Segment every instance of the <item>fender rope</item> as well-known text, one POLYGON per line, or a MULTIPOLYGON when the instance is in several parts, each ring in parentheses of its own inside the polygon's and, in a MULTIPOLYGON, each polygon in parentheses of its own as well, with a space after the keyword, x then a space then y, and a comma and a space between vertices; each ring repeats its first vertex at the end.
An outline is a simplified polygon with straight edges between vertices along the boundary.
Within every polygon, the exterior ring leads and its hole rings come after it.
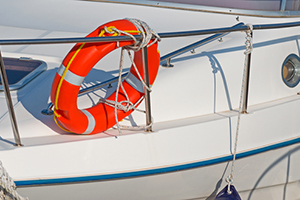
POLYGON ((236 133, 235 137, 235 141, 233 157, 230 175, 226 178, 226 182, 228 183, 228 187, 227 191, 230 195, 231 194, 230 187, 233 183, 234 177, 234 171, 236 156, 238 139, 240 123, 240 119, 242 110, 242 103, 245 85, 245 80, 247 68, 248 58, 248 54, 250 54, 252 52, 253 48, 252 35, 251 37, 253 30, 253 26, 248 24, 246 25, 250 28, 246 31, 246 38, 245 47, 246 49, 244 53, 245 54, 245 58, 244 65, 242 82, 241 91, 240 97, 239 108, 237 123, 236 133))

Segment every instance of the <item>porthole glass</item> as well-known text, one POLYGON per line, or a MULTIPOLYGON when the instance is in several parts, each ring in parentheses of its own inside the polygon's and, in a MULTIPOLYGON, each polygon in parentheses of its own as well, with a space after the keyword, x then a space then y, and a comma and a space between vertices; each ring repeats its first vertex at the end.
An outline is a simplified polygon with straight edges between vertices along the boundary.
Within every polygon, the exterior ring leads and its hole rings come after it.
POLYGON ((297 55, 293 54, 290 54, 285 60, 283 63, 282 68, 282 72, 281 72, 284 83, 289 87, 294 87, 299 84, 300 78, 300 59, 297 55))

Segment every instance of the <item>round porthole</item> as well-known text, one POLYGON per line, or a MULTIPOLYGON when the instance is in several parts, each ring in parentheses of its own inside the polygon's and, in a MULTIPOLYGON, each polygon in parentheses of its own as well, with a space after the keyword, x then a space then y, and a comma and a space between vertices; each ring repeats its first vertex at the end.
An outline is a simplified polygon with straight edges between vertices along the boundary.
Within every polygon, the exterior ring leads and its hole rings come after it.
POLYGON ((300 79, 300 59, 297 55, 293 54, 290 54, 285 60, 283 63, 282 68, 282 72, 281 72, 284 83, 289 87, 294 87, 299 83, 300 79))

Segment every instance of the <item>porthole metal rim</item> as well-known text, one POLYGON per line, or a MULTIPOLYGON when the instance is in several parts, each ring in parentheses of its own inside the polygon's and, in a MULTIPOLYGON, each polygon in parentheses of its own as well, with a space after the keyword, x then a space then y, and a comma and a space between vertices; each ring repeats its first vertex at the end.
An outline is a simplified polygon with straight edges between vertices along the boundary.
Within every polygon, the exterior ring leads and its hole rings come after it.
POLYGON ((295 54, 291 54, 287 56, 282 65, 281 70, 281 76, 283 81, 288 87, 293 88, 297 86, 299 84, 300 80, 300 57, 295 54), (286 80, 283 75, 283 71, 285 64, 289 61, 294 64, 294 68, 295 68, 294 74, 292 78, 289 79, 291 80, 286 80), (296 61, 296 63, 294 62, 292 61, 296 61))

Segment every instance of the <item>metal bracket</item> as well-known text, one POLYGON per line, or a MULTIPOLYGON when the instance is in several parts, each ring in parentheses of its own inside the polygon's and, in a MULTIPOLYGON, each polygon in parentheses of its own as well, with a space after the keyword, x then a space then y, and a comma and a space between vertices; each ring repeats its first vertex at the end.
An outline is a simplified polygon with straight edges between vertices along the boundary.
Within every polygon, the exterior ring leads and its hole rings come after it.
POLYGON ((171 64, 171 58, 168 58, 166 61, 166 63, 162 64, 163 67, 168 68, 173 68, 174 66, 175 65, 171 64))
POLYGON ((44 115, 53 115, 54 113, 53 109, 52 111, 53 105, 52 103, 49 103, 46 109, 45 109, 40 112, 44 115))

